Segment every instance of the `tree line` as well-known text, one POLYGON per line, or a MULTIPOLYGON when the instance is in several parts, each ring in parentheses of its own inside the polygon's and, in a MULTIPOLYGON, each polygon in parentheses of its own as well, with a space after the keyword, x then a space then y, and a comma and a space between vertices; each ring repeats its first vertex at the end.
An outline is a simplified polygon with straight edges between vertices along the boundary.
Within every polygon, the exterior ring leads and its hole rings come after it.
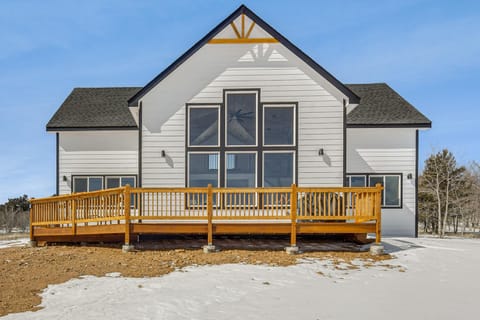
POLYGON ((19 230, 23 231, 28 230, 29 226, 29 204, 27 195, 25 195, 15 198, 8 199, 8 201, 3 204, 0 204, 0 231, 8 233, 14 230, 19 230))
POLYGON ((437 153, 431 155, 425 162, 425 166, 423 172, 419 178, 419 192, 418 196, 419 216, 419 227, 423 232, 428 233, 437 234, 442 237, 448 232, 458 233, 473 232, 480 231, 480 165, 475 161, 466 166, 462 166, 458 165, 454 156, 449 150, 445 149, 437 153))

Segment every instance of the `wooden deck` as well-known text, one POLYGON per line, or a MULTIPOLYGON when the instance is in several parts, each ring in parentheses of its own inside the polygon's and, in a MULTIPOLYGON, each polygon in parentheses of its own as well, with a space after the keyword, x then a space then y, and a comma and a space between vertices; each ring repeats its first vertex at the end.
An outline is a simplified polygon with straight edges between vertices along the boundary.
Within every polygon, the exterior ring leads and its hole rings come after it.
POLYGON ((297 234, 355 234, 376 233, 376 243, 381 241, 381 186, 362 188, 306 188, 293 185, 289 188, 214 188, 210 186, 205 188, 132 188, 128 185, 124 187, 93 192, 79 193, 31 200, 30 223, 30 240, 49 242, 57 242, 122 241, 129 246, 134 236, 142 234, 204 234, 209 245, 213 244, 214 235, 245 234, 291 234, 291 246, 296 246, 297 234))

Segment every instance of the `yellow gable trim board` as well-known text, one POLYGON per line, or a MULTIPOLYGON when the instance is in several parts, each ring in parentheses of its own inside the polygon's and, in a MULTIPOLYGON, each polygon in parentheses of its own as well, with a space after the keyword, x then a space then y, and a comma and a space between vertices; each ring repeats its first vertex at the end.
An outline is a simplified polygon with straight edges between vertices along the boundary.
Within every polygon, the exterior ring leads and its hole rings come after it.
POLYGON ((274 38, 259 38, 247 39, 249 38, 241 39, 233 39, 226 38, 222 39, 213 39, 208 42, 210 44, 232 44, 253 43, 278 43, 279 41, 274 38))
POLYGON ((255 27, 257 29, 262 33, 266 33, 265 31, 255 24, 255 22, 250 19, 246 18, 245 14, 241 14, 241 16, 234 21, 230 22, 230 26, 233 31, 233 36, 237 37, 226 37, 214 38, 207 42, 210 44, 230 44, 253 43, 276 43, 279 41, 272 37, 264 37, 250 38, 255 27), (247 21, 251 24, 249 24, 247 32, 245 33, 247 21), (238 23, 241 23, 239 28, 238 23))

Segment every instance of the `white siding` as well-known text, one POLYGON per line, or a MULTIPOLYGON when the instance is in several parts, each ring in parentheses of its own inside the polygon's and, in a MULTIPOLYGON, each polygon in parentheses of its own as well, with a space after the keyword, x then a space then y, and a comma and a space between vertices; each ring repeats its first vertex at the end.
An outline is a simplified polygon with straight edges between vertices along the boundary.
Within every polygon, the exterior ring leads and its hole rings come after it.
POLYGON ((71 175, 119 175, 121 174, 138 175, 138 133, 135 129, 134 131, 90 131, 60 132, 59 137, 59 194, 66 194, 71 193, 71 175), (63 181, 63 176, 67 176, 67 181, 63 181))
POLYGON ((403 203, 401 209, 382 209, 382 234, 389 235, 415 236, 415 169, 416 161, 415 156, 416 130, 411 128, 347 128, 347 173, 403 173, 403 203), (407 174, 412 174, 413 179, 407 179, 407 174))
POLYGON ((223 89, 248 88, 261 88, 261 102, 298 102, 298 180, 300 186, 338 186, 342 184, 343 166, 343 108, 337 100, 298 68, 294 67, 283 68, 229 68, 191 100, 189 102, 193 103, 222 102, 223 89), (324 148, 326 154, 323 158, 318 156, 318 148, 324 148), (293 85, 290 79, 296 79, 293 85))
POLYGON ((181 107, 174 115, 163 124, 159 124, 160 132, 151 132, 143 125, 142 138, 142 187, 185 187, 185 132, 185 107, 181 107), (166 155, 164 158, 160 156, 163 149, 166 155))
POLYGON ((343 114, 342 99, 339 92, 309 67, 280 44, 270 45, 206 45, 141 99, 143 125, 142 186, 185 186, 185 103, 221 103, 223 89, 234 88, 246 89, 253 88, 261 90, 261 102, 298 102, 298 181, 301 186, 341 186, 343 182, 343 114), (317 151, 322 147, 325 151, 325 156, 319 156, 317 151), (161 150, 166 150, 167 158, 160 158, 161 150))

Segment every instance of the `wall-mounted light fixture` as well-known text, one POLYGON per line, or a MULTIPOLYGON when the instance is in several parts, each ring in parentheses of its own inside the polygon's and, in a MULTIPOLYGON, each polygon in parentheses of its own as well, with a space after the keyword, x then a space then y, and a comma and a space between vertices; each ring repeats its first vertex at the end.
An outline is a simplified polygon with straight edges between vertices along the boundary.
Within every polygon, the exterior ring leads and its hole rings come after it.
POLYGON ((407 175, 407 179, 410 180, 414 177, 413 176, 412 173, 408 173, 407 175))
POLYGON ((161 153, 161 157, 164 157, 162 158, 166 157, 166 153, 165 150, 162 150, 161 153))
POLYGON ((320 148, 318 152, 319 157, 320 156, 323 156, 324 154, 324 149, 322 148, 320 148))
POLYGON ((62 179, 65 183, 67 180, 67 176, 64 175, 62 178, 62 179))

